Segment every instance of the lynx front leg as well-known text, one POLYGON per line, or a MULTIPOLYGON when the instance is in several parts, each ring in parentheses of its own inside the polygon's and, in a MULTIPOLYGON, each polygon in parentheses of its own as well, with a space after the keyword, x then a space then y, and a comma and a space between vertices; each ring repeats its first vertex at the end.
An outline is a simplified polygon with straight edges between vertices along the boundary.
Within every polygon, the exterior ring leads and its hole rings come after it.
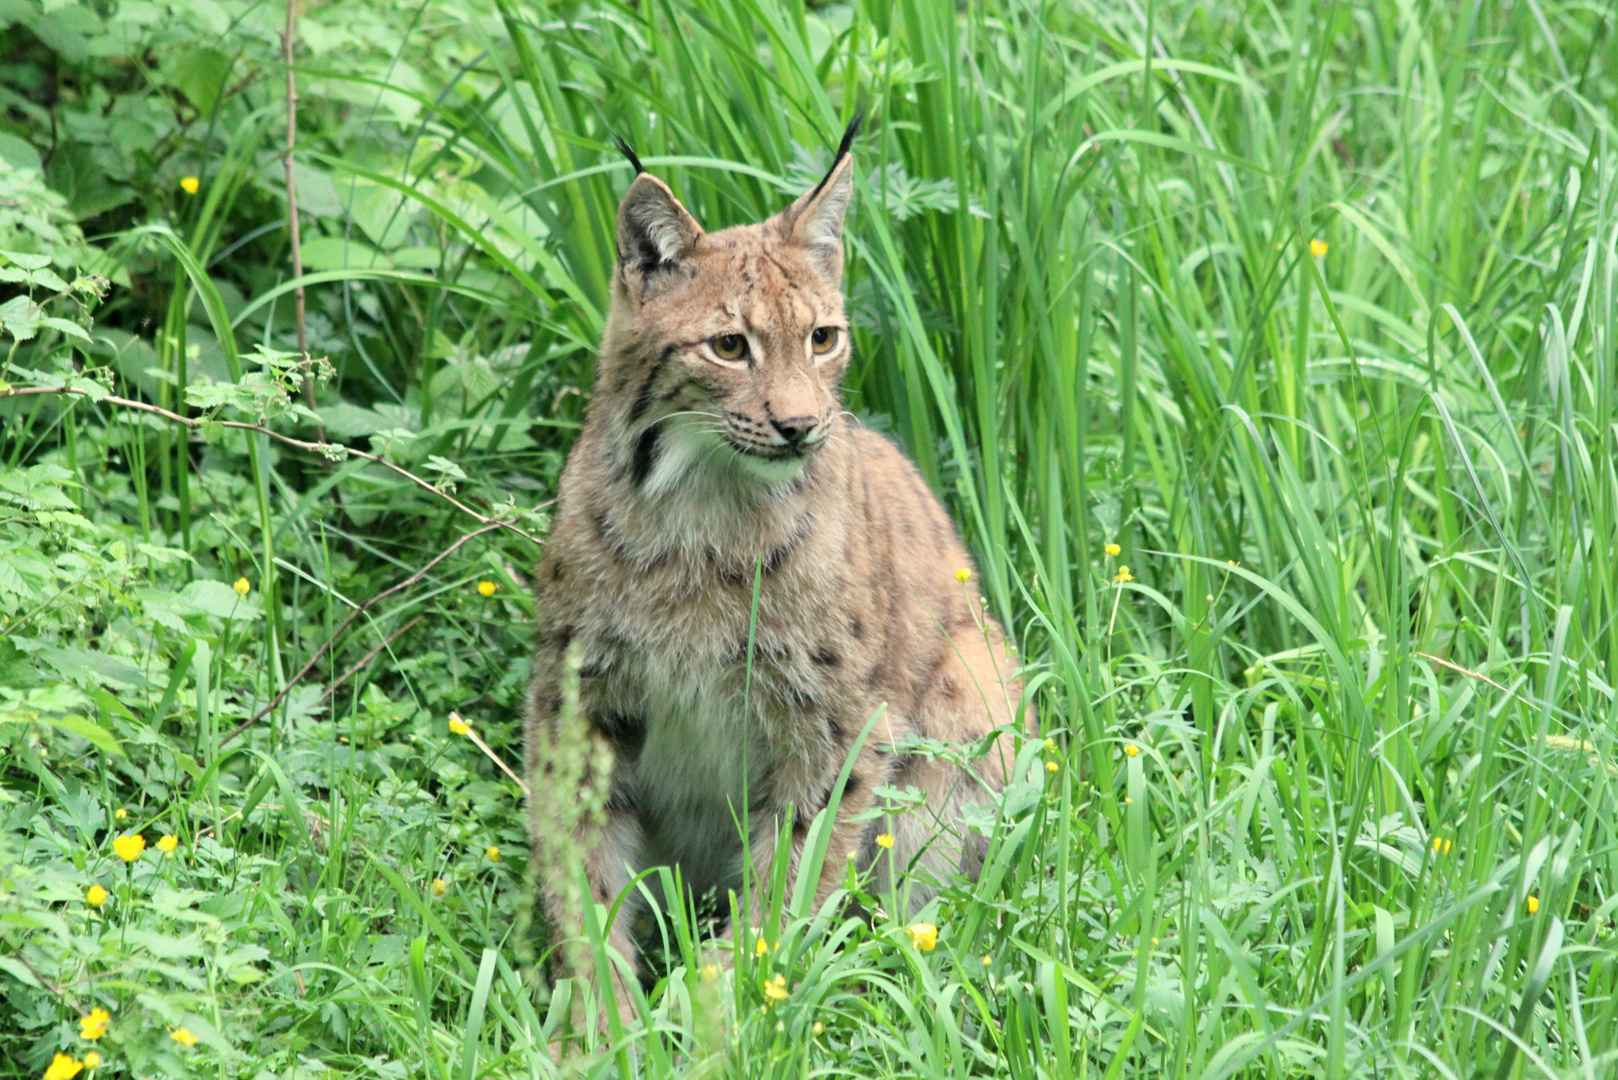
MULTIPOLYGON (((884 777, 884 760, 868 743, 848 777, 838 806, 815 886, 811 910, 818 910, 842 884, 848 862, 863 860, 867 822, 853 820, 874 805, 876 789, 884 777)), ((754 947, 769 916, 771 892, 776 870, 779 830, 786 817, 784 806, 765 818, 767 825, 756 827, 749 843, 754 869, 748 895, 747 928, 728 927, 724 936, 746 947, 754 947)), ((814 818, 829 801, 841 760, 819 793, 798 802, 794 808, 785 880, 786 896, 790 899, 801 868, 814 818)), ((774 939, 779 928, 771 926, 762 935, 774 939)))

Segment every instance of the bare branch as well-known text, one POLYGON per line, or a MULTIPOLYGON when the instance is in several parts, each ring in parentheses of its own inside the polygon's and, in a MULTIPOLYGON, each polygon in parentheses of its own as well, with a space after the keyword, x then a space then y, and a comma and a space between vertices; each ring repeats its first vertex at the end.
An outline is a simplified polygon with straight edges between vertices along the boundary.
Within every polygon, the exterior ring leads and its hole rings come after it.
MULTIPOLYGON (((160 416, 193 430, 201 429, 210 423, 229 428, 260 433, 288 446, 325 456, 332 454, 358 457, 393 471, 425 490, 441 498, 486 526, 507 528, 538 546, 544 546, 540 539, 506 519, 491 518, 476 511, 421 477, 375 454, 338 444, 300 440, 282 434, 260 425, 236 421, 208 421, 186 417, 155 405, 111 395, 106 395, 96 400, 160 416)), ((80 387, 14 387, 0 392, 0 398, 46 394, 90 396, 80 387)))
MULTIPOLYGON (((301 281, 303 274, 301 255, 301 237, 294 164, 297 127, 297 97, 294 68, 294 44, 296 36, 296 14, 297 0, 287 0, 285 28, 281 35, 282 50, 286 82, 286 127, 283 157, 293 277, 295 281, 301 281)), ((309 360, 306 332, 306 305, 304 287, 299 283, 294 290, 294 312, 298 352, 305 363, 309 360)), ((315 404, 313 383, 306 370, 302 386, 305 403, 312 409, 315 404)), ((323 441, 325 436, 323 428, 319 433, 323 441)))
POLYGON ((387 597, 419 582, 435 566, 471 539, 507 524, 499 521, 492 521, 478 529, 463 535, 437 556, 423 566, 408 578, 377 594, 358 606, 330 638, 319 647, 314 655, 265 706, 221 739, 221 746, 231 741, 279 705, 294 686, 298 685, 316 666, 334 642, 341 638, 351 625, 372 607, 387 597))

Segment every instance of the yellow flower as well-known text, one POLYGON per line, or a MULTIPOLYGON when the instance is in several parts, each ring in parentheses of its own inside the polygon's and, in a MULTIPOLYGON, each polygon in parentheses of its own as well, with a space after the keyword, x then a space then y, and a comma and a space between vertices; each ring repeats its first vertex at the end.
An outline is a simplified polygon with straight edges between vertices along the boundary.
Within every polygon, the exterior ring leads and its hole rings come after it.
POLYGON ((1326 241, 1319 239, 1314 239, 1310 241, 1310 254, 1316 258, 1325 256, 1328 252, 1329 246, 1326 241))
POLYGON ((1126 755, 1132 758, 1138 756, 1140 749, 1135 743, 1129 743, 1123 748, 1126 755))
POLYGON ((110 1021, 110 1015, 107 1010, 98 1007, 92 1009, 89 1014, 82 1017, 79 1022, 81 1027, 80 1038, 93 1041, 103 1036, 110 1021))
POLYGON ((165 853, 171 853, 176 849, 178 841, 177 836, 170 834, 164 834, 156 843, 157 849, 165 853))
POLYGON ((470 727, 461 717, 452 715, 449 721, 449 728, 452 733, 459 735, 465 735, 469 733, 470 727))
POLYGON ((822 1034, 824 1030, 824 1023, 816 1020, 812 1026, 812 1031, 813 1035, 818 1036, 822 1034))
POLYGON ((1125 583, 1136 580, 1128 565, 1121 565, 1114 576, 1113 581, 1120 583, 1125 583))
POLYGON ((106 889, 98 884, 90 887, 87 892, 86 897, 87 902, 93 906, 99 907, 105 902, 109 895, 106 889))
POLYGON ((885 833, 876 836, 876 843, 881 847, 885 849, 892 849, 895 842, 894 835, 885 833))
POLYGON ((245 597, 251 591, 251 584, 245 577, 241 577, 233 584, 233 588, 237 595, 245 597))
POLYGON ((1114 542, 1106 544, 1104 549, 1107 556, 1112 557, 1116 557, 1120 555, 1122 550, 1120 545, 1114 542))
POLYGON ((496 583, 488 580, 482 580, 477 586, 477 591, 484 597, 489 597, 493 595, 497 589, 496 583))
POLYGON ((82 1062, 58 1051, 54 1056, 52 1061, 43 1074, 43 1080, 71 1080, 85 1067, 82 1062))
POLYGON ((1059 763, 1053 760, 1047 762, 1045 766, 1047 772, 1054 774, 1059 771, 1060 767, 1059 763))
POLYGON ((90 1051, 84 1056, 83 1063, 86 1068, 95 1069, 101 1062, 101 1057, 96 1051, 90 1051))
POLYGON ((491 846, 486 849, 485 854, 489 861, 496 862, 500 860, 500 852, 497 846, 491 846))
POLYGON ((186 176, 181 178, 180 185, 183 191, 189 195, 196 195, 200 188, 200 181, 198 177, 194 176, 186 176))
POLYGON ((1526 899, 1526 904, 1527 910, 1530 915, 1537 913, 1540 905, 1539 899, 1534 895, 1530 894, 1526 899))
POLYGON ((702 965, 699 972, 701 979, 705 982, 713 982, 718 979, 720 972, 719 967, 715 964, 710 963, 702 965))
POLYGON ((434 878, 431 884, 431 888, 432 892, 435 897, 440 897, 444 895, 447 887, 446 882, 441 878, 434 878))
POLYGON ((992 956, 989 954, 984 954, 980 962, 986 967, 992 965, 992 956))
POLYGON ((127 818, 128 814, 127 809, 121 807, 115 810, 114 816, 116 820, 123 820, 127 818))
POLYGON ((1452 848, 1452 840, 1445 838, 1435 837, 1432 844, 1432 849, 1435 854, 1447 854, 1452 848))
POLYGON ((117 837, 113 842, 113 846, 116 853, 125 863, 131 863, 138 859, 146 848, 146 842, 142 834, 133 834, 117 837))
POLYGON ((920 951, 929 952, 935 948, 937 942, 938 930, 937 926, 931 923, 920 922, 907 926, 905 931, 914 947, 920 951))
POLYGON ((170 1038, 184 1046, 190 1047, 195 1045, 201 1040, 186 1028, 182 1026, 169 1031, 170 1038))
POLYGON ((769 942, 762 936, 757 939, 755 946, 755 955, 760 956, 766 955, 770 950, 769 942))
POLYGON ((958 582, 964 583, 970 580, 972 573, 969 568, 961 568, 956 571, 955 576, 958 582))
POLYGON ((785 1000, 789 995, 785 982, 785 978, 783 974, 778 974, 764 984, 764 995, 772 1001, 785 1000))

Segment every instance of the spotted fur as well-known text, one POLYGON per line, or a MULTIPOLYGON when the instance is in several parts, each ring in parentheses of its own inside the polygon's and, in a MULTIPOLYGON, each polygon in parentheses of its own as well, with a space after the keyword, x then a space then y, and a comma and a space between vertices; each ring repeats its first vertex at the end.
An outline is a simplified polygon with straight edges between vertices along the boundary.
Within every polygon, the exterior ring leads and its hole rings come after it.
MULTIPOLYGON (((826 805, 840 768, 873 714, 882 713, 852 767, 817 890, 817 904, 836 887, 849 852, 864 866, 874 861, 877 832, 894 832, 893 865, 975 873, 981 855, 961 838, 960 810, 1000 788, 1013 751, 1006 733, 969 773, 929 755, 896 751, 913 735, 962 745, 1015 723, 1021 690, 999 628, 984 615, 975 582, 956 579, 971 562, 942 506, 904 455, 889 440, 858 427, 840 407, 839 384, 851 356, 841 287, 843 219, 853 186, 846 144, 824 182, 767 221, 706 234, 660 179, 641 173, 622 200, 617 225, 619 257, 597 384, 586 424, 564 470, 551 539, 537 576, 538 624, 527 725, 531 765, 552 739, 564 653, 576 641, 582 650, 581 703, 595 736, 613 749, 606 827, 580 829, 592 899, 610 907, 640 868, 676 863, 694 894, 739 889, 742 844, 737 825, 746 810, 758 880, 769 881, 776 829, 794 807, 793 874, 811 817, 826 805), (932 811, 856 823, 883 785, 925 791, 932 811), (749 633, 755 574, 760 580, 749 686, 749 633), (816 352, 816 329, 834 331, 833 347, 816 352), (746 339, 744 359, 726 359, 736 340, 746 339)), ((630 896, 608 940, 634 966, 630 896)), ((545 894, 555 933, 575 938, 582 928, 560 924, 561 900, 545 894)), ((534 799, 574 799, 575 792, 538 790, 534 799)), ((547 837, 533 837, 543 866, 547 837)))

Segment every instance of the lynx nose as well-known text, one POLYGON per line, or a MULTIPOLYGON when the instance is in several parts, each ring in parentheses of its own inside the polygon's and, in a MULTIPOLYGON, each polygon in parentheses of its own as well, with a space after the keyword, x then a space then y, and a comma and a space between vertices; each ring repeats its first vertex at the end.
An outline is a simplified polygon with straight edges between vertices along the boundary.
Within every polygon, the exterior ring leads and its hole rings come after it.
POLYGON ((772 419, 772 424, 789 446, 799 447, 819 425, 819 420, 816 416, 807 415, 782 419, 772 419))

